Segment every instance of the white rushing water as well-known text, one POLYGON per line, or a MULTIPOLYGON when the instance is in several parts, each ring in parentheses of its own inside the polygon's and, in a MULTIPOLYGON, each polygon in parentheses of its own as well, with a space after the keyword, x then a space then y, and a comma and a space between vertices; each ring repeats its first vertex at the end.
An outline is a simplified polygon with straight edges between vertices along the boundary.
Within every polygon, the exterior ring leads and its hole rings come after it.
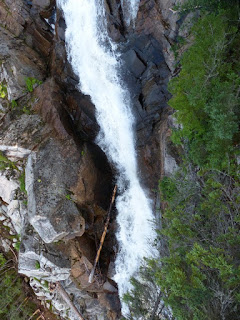
MULTIPOLYGON (((114 279, 118 283, 120 296, 131 288, 129 280, 137 271, 141 262, 142 258, 150 255, 149 241, 154 238, 154 232, 152 226, 153 217, 149 201, 140 185, 137 168, 137 164, 133 130, 134 121, 130 106, 129 93, 124 89, 119 79, 119 71, 120 67, 115 45, 110 40, 107 34, 104 7, 104 0, 58 0, 58 4, 63 10, 67 26, 66 33, 66 41, 68 57, 72 64, 74 71, 80 78, 79 88, 84 94, 89 95, 96 108, 96 116, 101 129, 96 142, 104 151, 117 170, 118 174, 117 181, 119 195, 116 200, 116 205, 118 213, 117 220, 119 227, 117 237, 119 244, 119 251, 115 262, 116 274, 114 279)), ((122 310, 125 314, 128 309, 124 305, 122 310)))
POLYGON ((140 0, 121 0, 122 9, 123 9, 124 18, 126 22, 127 25, 130 25, 131 21, 134 21, 137 15, 139 4, 140 0))

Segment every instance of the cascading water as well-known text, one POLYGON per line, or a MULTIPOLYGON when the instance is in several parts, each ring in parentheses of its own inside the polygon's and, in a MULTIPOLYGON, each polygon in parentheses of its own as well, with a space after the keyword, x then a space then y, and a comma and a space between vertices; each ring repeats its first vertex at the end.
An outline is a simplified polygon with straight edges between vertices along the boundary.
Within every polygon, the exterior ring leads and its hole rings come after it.
MULTIPOLYGON (((66 41, 69 60, 71 61, 74 71, 80 78, 79 88, 83 93, 90 96, 96 108, 96 116, 101 129, 96 142, 104 151, 116 168, 118 173, 117 180, 118 189, 120 194, 115 201, 118 213, 117 220, 119 227, 117 237, 119 244, 119 250, 115 264, 116 273, 114 279, 118 283, 120 298, 131 288, 129 280, 137 271, 143 257, 150 256, 149 241, 155 238, 151 223, 153 217, 149 201, 139 183, 133 129, 134 120, 129 106, 131 105, 128 92, 122 86, 118 76, 120 68, 116 51, 116 47, 109 38, 107 33, 104 6, 104 0, 58 0, 58 4, 63 10, 67 26, 66 33, 66 41)), ((135 11, 137 1, 133 1, 132 7, 135 11)), ((127 308, 123 305, 122 311, 126 314, 127 308)))
POLYGON ((135 20, 136 16, 137 16, 138 8, 140 0, 121 0, 121 4, 123 9, 124 18, 125 20, 127 25, 130 25, 130 22, 135 20))

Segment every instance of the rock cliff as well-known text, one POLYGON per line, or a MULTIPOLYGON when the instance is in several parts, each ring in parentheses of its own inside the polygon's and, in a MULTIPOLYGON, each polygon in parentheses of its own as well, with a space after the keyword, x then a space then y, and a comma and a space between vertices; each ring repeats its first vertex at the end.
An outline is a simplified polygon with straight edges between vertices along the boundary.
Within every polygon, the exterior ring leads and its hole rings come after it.
MULTIPOLYGON (((54 0, 29 1, 19 0, 6 0, 0 2, 0 86, 0 151, 4 159, 0 174, 0 207, 1 219, 21 240, 19 255, 19 272, 31 278, 30 283, 39 298, 46 301, 50 300, 54 311, 64 318, 78 319, 56 289, 51 291, 51 284, 61 281, 61 285, 66 291, 85 319, 120 319, 120 305, 116 285, 111 279, 114 270, 113 265, 117 245, 114 235, 116 228, 113 212, 108 235, 105 241, 99 265, 93 284, 87 281, 92 268, 98 244, 104 227, 104 223, 114 184, 114 170, 108 162, 105 155, 93 141, 99 129, 95 117, 95 109, 89 97, 82 94, 76 87, 78 80, 67 60, 64 41, 65 23, 62 14, 57 8, 54 0)), ((181 23, 172 9, 176 0, 142 0, 134 27, 125 25, 120 0, 105 0, 109 35, 119 45, 122 61, 122 79, 130 90, 136 122, 136 136, 139 165, 139 171, 144 185, 156 206, 158 200, 155 192, 160 176, 173 170, 177 164, 168 149, 169 124, 171 111, 167 105, 169 97, 167 86, 169 78, 174 71, 174 57, 171 47, 175 40, 181 23)), ((6 247, 3 237, 0 245, 6 247)))

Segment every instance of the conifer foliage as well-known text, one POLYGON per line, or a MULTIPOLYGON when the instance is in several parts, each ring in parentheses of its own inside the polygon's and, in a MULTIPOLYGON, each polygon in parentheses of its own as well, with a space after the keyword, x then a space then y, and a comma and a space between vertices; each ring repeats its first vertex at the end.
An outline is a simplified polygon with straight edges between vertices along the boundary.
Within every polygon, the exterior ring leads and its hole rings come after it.
POLYGON ((142 267, 140 277, 132 281, 133 289, 124 297, 130 308, 129 319, 153 320, 158 319, 191 320, 240 320, 240 179, 239 156, 240 136, 239 132, 240 114, 240 47, 239 8, 238 1, 210 0, 188 0, 180 10, 184 11, 193 9, 201 10, 199 19, 192 28, 190 38, 192 42, 191 47, 181 56, 179 74, 170 81, 169 89, 172 94, 169 104, 176 111, 174 115, 180 125, 178 129, 173 129, 172 141, 181 146, 181 166, 172 176, 163 178, 159 187, 162 203, 164 208, 156 241, 160 256, 150 260, 142 267), (161 296, 159 300, 150 292, 154 287, 156 292, 160 292, 161 296), (157 300, 158 306, 153 307, 157 300), (150 274, 152 278, 145 279, 150 274))

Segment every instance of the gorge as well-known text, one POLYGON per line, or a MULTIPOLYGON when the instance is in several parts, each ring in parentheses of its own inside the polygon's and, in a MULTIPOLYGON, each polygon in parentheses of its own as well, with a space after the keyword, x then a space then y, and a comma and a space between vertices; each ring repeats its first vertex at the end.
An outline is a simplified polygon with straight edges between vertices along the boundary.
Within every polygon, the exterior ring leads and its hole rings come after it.
MULTIPOLYGON (((117 171, 116 182, 119 194, 116 200, 116 205, 118 212, 117 221, 118 225, 117 238, 119 247, 115 264, 116 273, 114 279, 118 285, 120 296, 124 295, 130 288, 130 279, 137 271, 143 258, 151 255, 151 248, 155 236, 152 224, 154 217, 151 211, 150 203, 140 185, 134 142, 134 121, 131 109, 131 102, 129 94, 120 81, 120 64, 116 46, 112 42, 107 33, 106 16, 103 2, 89 1, 68 0, 70 1, 57 2, 63 10, 67 26, 66 33, 66 41, 68 49, 68 56, 74 71, 81 81, 79 87, 82 93, 89 95, 96 108, 96 117, 101 130, 96 138, 98 144, 114 165, 117 171)), ((134 18, 137 5, 133 0, 126 15, 134 18)))
MULTIPOLYGON (((169 10, 174 5, 175 1, 104 1, 85 0, 53 1, 15 1, 7 0, 0 3, 1 24, 0 29, 0 82, 6 93, 1 95, 0 134, 0 147, 3 165, 0 176, 1 221, 8 227, 1 241, 1 248, 13 247, 12 238, 19 239, 18 264, 19 273, 28 277, 30 285, 43 304, 65 319, 76 319, 76 315, 57 292, 49 290, 52 283, 59 282, 86 320, 121 319, 120 298, 131 288, 130 277, 136 274, 143 258, 154 254, 152 243, 155 237, 153 219, 160 206, 157 190, 159 178, 165 174, 170 174, 177 166, 169 137, 170 108, 166 105, 169 98, 167 82, 174 69, 174 57, 171 47, 180 27, 177 14, 169 10), (118 185, 118 193, 109 228, 93 283, 88 281, 103 228, 114 184, 118 185)), ((126 314, 126 305, 122 310, 126 314)))

